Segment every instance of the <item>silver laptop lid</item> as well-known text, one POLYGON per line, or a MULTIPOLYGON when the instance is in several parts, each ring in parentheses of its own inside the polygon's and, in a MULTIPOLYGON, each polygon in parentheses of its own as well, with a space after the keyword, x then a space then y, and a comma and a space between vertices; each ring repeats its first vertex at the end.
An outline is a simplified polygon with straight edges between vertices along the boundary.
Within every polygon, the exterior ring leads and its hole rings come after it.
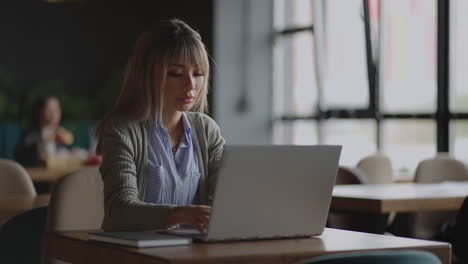
POLYGON ((211 217, 206 238, 205 240, 227 240, 317 235, 322 233, 326 222, 341 151, 341 146, 324 145, 303 146, 266 145, 268 146, 226 146, 217 182, 211 217))

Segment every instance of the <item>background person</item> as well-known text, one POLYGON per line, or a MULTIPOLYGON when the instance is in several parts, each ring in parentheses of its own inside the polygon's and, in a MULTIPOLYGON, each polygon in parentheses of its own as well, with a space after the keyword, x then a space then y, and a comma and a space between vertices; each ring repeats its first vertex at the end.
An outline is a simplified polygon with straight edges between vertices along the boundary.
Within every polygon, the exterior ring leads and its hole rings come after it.
POLYGON ((73 143, 73 136, 71 132, 61 126, 60 127, 61 115, 61 109, 59 100, 53 96, 40 97, 33 106, 30 122, 28 126, 22 133, 15 149, 15 159, 24 166, 44 166, 47 158, 55 155, 62 150, 68 150, 69 146, 73 143))

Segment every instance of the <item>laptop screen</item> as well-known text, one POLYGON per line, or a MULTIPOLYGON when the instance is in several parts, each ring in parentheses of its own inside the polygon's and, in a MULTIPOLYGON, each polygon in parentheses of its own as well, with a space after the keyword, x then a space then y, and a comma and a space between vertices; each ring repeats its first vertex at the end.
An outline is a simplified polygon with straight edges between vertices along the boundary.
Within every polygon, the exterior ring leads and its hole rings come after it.
POLYGON ((221 167, 218 174, 217 183, 210 222, 207 235, 207 240, 230 240, 317 235, 323 231, 326 222, 341 151, 341 146, 324 145, 302 146, 267 145, 263 146, 226 146, 221 167))

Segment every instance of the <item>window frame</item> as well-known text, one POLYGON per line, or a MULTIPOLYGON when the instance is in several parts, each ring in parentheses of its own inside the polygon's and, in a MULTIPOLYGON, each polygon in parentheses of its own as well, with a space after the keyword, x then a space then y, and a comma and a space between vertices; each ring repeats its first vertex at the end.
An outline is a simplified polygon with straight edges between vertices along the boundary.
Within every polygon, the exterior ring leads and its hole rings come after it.
MULTIPOLYGON (((319 133, 319 143, 324 141, 320 139, 320 122, 325 120, 334 119, 373 119, 376 123, 376 145, 378 151, 382 150, 382 126, 381 122, 385 120, 403 120, 407 119, 434 120, 436 123, 436 148, 437 152, 450 152, 450 121, 461 120, 468 120, 468 112, 450 112, 449 106, 450 92, 449 71, 450 63, 449 59, 450 35, 450 1, 442 0, 436 0, 437 10, 437 60, 436 64, 437 70, 437 91, 436 100, 437 104, 435 112, 395 112, 391 113, 382 111, 379 100, 380 90, 378 79, 378 68, 372 57, 372 47, 370 27, 369 6, 369 0, 363 0, 364 11, 365 39, 369 88, 369 102, 367 108, 337 108, 321 109, 321 99, 319 96, 315 114, 305 115, 299 115, 281 114, 273 118, 272 122, 292 122, 300 120, 312 120, 317 122, 319 133)), ((274 32, 273 39, 281 38, 288 35, 306 31, 314 35, 314 25, 309 26, 295 27, 290 27, 274 32)))

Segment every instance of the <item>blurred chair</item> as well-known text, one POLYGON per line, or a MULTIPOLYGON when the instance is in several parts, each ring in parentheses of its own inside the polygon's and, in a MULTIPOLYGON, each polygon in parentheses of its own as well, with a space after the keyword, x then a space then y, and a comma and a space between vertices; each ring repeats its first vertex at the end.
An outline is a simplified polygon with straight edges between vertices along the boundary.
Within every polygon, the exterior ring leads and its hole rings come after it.
POLYGON ((344 184, 366 184, 368 180, 366 176, 363 172, 363 171, 358 168, 354 168, 345 166, 339 166, 335 184, 337 185, 344 184))
MULTIPOLYGON (((60 179, 56 185, 52 194, 49 204, 49 211, 46 223, 46 232, 73 230, 95 230, 100 229, 104 214, 103 195, 103 184, 100 173, 97 167, 88 167, 67 175, 60 179)), ((43 263, 68 263, 63 261, 55 259, 51 259, 44 254, 43 263)), ((47 252, 47 243, 44 249, 44 253, 47 252)))
POLYGON ((57 183, 52 194, 49 205, 49 211, 46 227, 47 231, 82 230, 87 230, 100 229, 104 214, 103 195, 103 183, 99 171, 97 167, 92 167, 79 170, 64 177, 57 183))
POLYGON ((357 167, 364 172, 368 180, 367 184, 387 184, 393 182, 393 170, 392 166, 391 161, 385 154, 377 153, 372 155, 364 157, 357 163, 357 167))
POLYGON ((445 155, 441 155, 433 158, 424 160, 419 163, 415 173, 415 182, 422 183, 433 183, 445 181, 468 181, 468 171, 466 167, 462 162, 455 159, 451 157, 445 155))
POLYGON ((41 259, 42 242, 45 226, 47 211, 47 206, 41 206, 24 212, 13 217, 0 227, 0 263, 22 263, 29 264, 40 263, 41 259))
POLYGON ((27 195, 35 196, 36 192, 31 178, 25 169, 18 163, 12 160, 0 159, 0 195, 8 195, 12 194, 27 195))
MULTIPOLYGON (((327 221, 327 227, 356 231, 371 233, 384 233, 386 228, 387 215, 381 215, 364 213, 337 211, 330 211, 327 221)), ((336 178, 336 185, 345 184, 365 184, 367 181, 366 175, 358 168, 353 168, 344 166, 340 166, 336 178)))
POLYGON ((397 250, 393 251, 389 250, 381 250, 377 251, 362 251, 346 253, 341 253, 319 256, 303 260, 296 264, 441 264, 440 260, 433 254, 427 251, 413 250, 397 250))
MULTIPOLYGON (((436 183, 446 181, 468 181, 468 170, 462 162, 445 155, 443 156, 437 156, 433 158, 424 160, 420 162, 416 169, 415 176, 415 182, 420 183, 436 183)), ((408 214, 408 219, 407 236, 426 239, 432 237, 435 233, 439 232, 443 225, 447 224, 454 221, 457 212, 422 212, 408 214)))

